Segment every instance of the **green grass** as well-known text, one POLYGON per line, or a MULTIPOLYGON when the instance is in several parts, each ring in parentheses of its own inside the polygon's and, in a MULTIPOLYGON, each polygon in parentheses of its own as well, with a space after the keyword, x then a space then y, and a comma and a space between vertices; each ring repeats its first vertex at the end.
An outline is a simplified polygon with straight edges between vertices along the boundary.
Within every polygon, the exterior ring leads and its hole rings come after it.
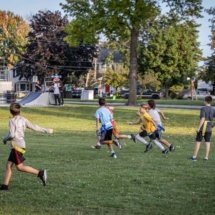
MULTIPOLYGON (((97 152, 89 147, 95 143, 95 121, 93 116, 97 106, 84 106, 72 105, 58 108, 23 108, 23 115, 33 122, 41 126, 54 128, 56 134, 48 135, 34 133, 30 131, 26 133, 27 150, 25 163, 37 168, 48 168, 48 186, 43 187, 36 177, 18 172, 14 169, 9 192, 0 192, 0 215, 23 215, 27 214, 44 215, 72 214, 81 215, 89 214, 96 215, 108 214, 125 215, 141 214, 164 215, 215 214, 215 174, 214 170, 215 160, 215 155, 212 148, 209 161, 203 162, 204 146, 200 150, 198 162, 193 162, 188 159, 192 153, 199 111, 164 109, 164 113, 171 119, 165 123, 166 129, 165 137, 176 145, 176 151, 165 156, 154 146, 152 151, 146 154, 143 153, 145 146, 130 141, 122 142, 123 150, 117 150, 118 158, 114 159, 110 158, 105 146, 97 152)), ((118 122, 120 132, 130 134, 139 130, 139 126, 127 126, 126 121, 134 119, 136 108, 117 107, 115 111, 115 117, 118 122)), ((7 130, 9 115, 7 108, 0 108, 0 135, 3 136, 7 130)), ((0 147, 0 170, 2 177, 9 150, 9 145, 2 145, 0 147)))

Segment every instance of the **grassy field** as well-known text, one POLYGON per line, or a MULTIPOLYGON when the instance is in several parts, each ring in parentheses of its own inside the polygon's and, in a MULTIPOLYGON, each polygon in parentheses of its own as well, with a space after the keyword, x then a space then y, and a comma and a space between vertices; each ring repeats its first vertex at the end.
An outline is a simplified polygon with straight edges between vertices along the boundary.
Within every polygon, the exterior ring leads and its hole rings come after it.
MULTIPOLYGON (((154 146, 151 152, 144 153, 145 146, 130 141, 122 142, 122 150, 116 149, 118 155, 117 159, 110 158, 105 146, 100 150, 94 150, 89 147, 95 143, 95 121, 93 115, 97 106, 85 106, 72 105, 56 108, 23 108, 23 115, 33 122, 41 126, 54 128, 55 132, 52 136, 36 133, 30 131, 26 133, 27 150, 25 163, 37 168, 48 168, 48 186, 43 187, 36 177, 18 172, 14 168, 14 173, 10 185, 10 190, 6 192, 0 192, 0 215, 7 215, 50 215, 70 214, 81 215, 89 214, 96 215, 110 214, 117 215, 133 215, 138 214, 145 215, 185 215, 194 214, 203 215, 215 214, 215 173, 214 169, 215 163, 215 152, 213 147, 208 161, 203 161, 204 153, 204 145, 201 149, 196 163, 188 159, 192 153, 194 143, 195 131, 198 121, 199 111, 166 109, 163 110, 170 119, 166 124, 166 130, 165 137, 176 145, 176 151, 165 156, 154 146)), ((115 117, 119 124, 119 130, 123 133, 134 133, 139 130, 139 126, 127 126, 126 122, 134 119, 136 108, 118 107, 115 111, 115 117)), ((2 136, 6 133, 9 116, 8 108, 0 108, 0 135, 2 136)), ((0 147, 0 170, 2 177, 9 150, 9 145, 2 145, 0 147)))

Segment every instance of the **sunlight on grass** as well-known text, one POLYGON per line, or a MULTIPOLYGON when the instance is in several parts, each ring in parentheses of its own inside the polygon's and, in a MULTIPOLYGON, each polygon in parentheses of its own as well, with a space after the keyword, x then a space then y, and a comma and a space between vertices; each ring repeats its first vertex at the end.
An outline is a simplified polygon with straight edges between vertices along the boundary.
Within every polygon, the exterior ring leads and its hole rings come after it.
MULTIPOLYGON (((212 149, 209 162, 203 162, 204 149, 201 148, 198 161, 194 163, 188 159, 192 153, 196 127, 199 119, 199 110, 185 110, 163 109, 169 120, 165 122, 166 131, 163 136, 176 145, 176 151, 164 156, 155 145, 149 153, 144 153, 145 147, 141 144, 128 140, 122 141, 122 150, 116 149, 118 159, 111 159, 105 145, 101 150, 93 150, 90 146, 96 143, 94 114, 97 106, 66 105, 68 106, 57 108, 53 107, 47 108, 23 108, 23 115, 34 123, 41 126, 54 128, 55 134, 49 135, 30 132, 26 133, 27 150, 26 155, 26 163, 38 168, 48 168, 48 185, 44 188, 36 178, 14 170, 9 192, 0 194, 0 215, 14 214, 18 215, 29 214, 41 215, 45 214, 49 215, 68 214, 83 215, 88 214, 92 215, 113 214, 121 215, 142 214, 176 215, 193 214, 200 214, 209 215, 215 214, 215 197, 214 174, 215 156, 212 149), (21 204, 16 199, 24 199, 21 204)), ((138 133, 140 125, 130 126, 126 122, 135 120, 138 107, 115 107, 115 117, 118 122, 120 132, 125 134, 138 133)), ((8 108, 0 108, 0 137, 6 133, 9 116, 8 108)), ((0 148, 0 172, 3 173, 10 147, 2 144, 0 148)))

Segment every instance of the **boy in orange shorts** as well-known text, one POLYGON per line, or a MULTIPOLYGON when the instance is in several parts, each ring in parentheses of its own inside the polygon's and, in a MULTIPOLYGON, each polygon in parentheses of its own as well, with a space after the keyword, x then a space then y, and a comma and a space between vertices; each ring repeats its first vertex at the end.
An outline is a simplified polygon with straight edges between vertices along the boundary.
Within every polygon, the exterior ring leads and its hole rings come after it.
MULTIPOLYGON (((109 110, 112 115, 112 129, 113 127, 112 133, 115 138, 113 141, 114 144, 121 149, 122 147, 120 143, 120 139, 130 139, 134 141, 135 143, 135 139, 133 135, 131 135, 119 134, 118 127, 117 129, 117 124, 114 118, 113 117, 113 113, 114 107, 110 106, 106 106, 108 105, 104 106, 109 110)), ((92 148, 99 149, 101 148, 100 140, 100 136, 98 133, 97 137, 98 137, 97 143, 94 147, 93 145, 92 148)))

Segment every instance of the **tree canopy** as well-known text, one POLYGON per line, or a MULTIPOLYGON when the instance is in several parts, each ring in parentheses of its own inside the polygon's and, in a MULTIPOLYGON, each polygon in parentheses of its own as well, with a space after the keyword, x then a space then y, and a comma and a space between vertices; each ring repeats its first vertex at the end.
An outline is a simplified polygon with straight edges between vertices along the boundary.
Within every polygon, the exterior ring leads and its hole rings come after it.
POLYGON ((183 84, 187 77, 194 77, 198 69, 198 63, 202 58, 201 50, 199 48, 197 25, 194 21, 186 21, 182 22, 176 19, 172 20, 165 16, 163 16, 151 22, 149 27, 143 33, 142 42, 140 46, 139 65, 139 72, 144 74, 152 72, 156 74, 158 79, 164 87, 168 88, 175 84, 183 84))
MULTIPOLYGON (((66 4, 62 4, 63 9, 73 18, 69 26, 71 37, 67 39, 72 43, 76 43, 80 42, 85 43, 91 43, 95 44, 98 40, 101 33, 110 40, 119 41, 129 40, 129 99, 128 104, 132 105, 136 104, 137 74, 137 55, 138 41, 140 32, 146 25, 149 20, 159 15, 160 11, 161 1, 157 0, 117 0, 90 0, 66 0, 66 4)), ((190 0, 182 1, 164 0, 171 9, 170 13, 180 13, 181 17, 198 16, 201 9, 201 0, 190 0)))
POLYGON ((211 47, 212 52, 211 56, 208 57, 205 64, 206 68, 205 69, 201 74, 201 78, 207 82, 210 81, 212 81, 213 87, 213 92, 215 95, 215 7, 211 7, 211 8, 207 10, 208 14, 212 16, 211 17, 209 21, 211 22, 211 26, 210 24, 211 30, 210 42, 209 46, 211 47))
POLYGON ((31 30, 28 35, 29 42, 24 55, 23 53, 22 60, 15 67, 17 75, 21 78, 24 77, 27 79, 31 79, 34 74, 38 76, 40 81, 43 82, 44 78, 45 77, 55 73, 62 76, 64 80, 68 73, 76 72, 79 75, 88 71, 92 66, 93 58, 96 54, 96 47, 92 46, 81 45, 77 47, 72 47, 67 44, 64 40, 67 34, 64 30, 67 23, 68 25, 68 20, 66 16, 62 17, 60 12, 58 11, 53 12, 49 11, 40 11, 34 15, 30 21, 31 30))
POLYGON ((4 59, 5 63, 6 66, 11 67, 19 60, 21 55, 24 51, 27 43, 27 36, 29 31, 29 27, 28 23, 23 20, 20 16, 16 15, 11 12, 4 11, 0 11, 0 57, 4 59))

